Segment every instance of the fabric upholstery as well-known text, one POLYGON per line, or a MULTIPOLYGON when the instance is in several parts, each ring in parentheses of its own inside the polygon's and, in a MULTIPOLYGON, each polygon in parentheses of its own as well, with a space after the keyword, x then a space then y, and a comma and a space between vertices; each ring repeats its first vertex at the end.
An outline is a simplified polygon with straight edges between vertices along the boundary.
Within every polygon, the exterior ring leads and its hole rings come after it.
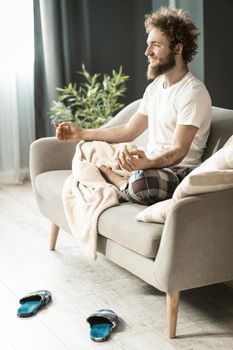
POLYGON ((213 106, 212 109, 212 118, 211 129, 209 137, 207 142, 207 146, 204 152, 202 159, 202 161, 204 161, 211 156, 216 152, 223 147, 227 140, 232 136, 233 130, 233 111, 228 109, 225 109, 213 106))
POLYGON ((233 189, 223 191, 207 193, 195 196, 186 197, 177 201, 172 207, 168 214, 164 228, 160 245, 155 261, 155 276, 160 290, 166 289, 171 291, 188 289, 225 281, 233 279, 233 266, 232 262, 233 240, 233 220, 232 216, 233 198, 233 189))
POLYGON ((110 208, 101 214, 98 225, 98 230, 100 234, 129 249, 136 252, 141 255, 151 258, 153 258, 156 256, 162 234, 163 226, 162 224, 155 225, 150 223, 142 223, 135 220, 135 216, 145 207, 138 204, 128 203, 124 203, 119 206, 110 208))
POLYGON ((109 259, 120 266, 126 269, 132 273, 145 281, 150 284, 156 287, 154 275, 153 273, 154 259, 150 259, 139 254, 123 246, 122 246, 115 242, 100 235, 99 234, 98 243, 98 251, 105 255, 109 259))
POLYGON ((39 194, 42 198, 46 198, 49 202, 54 203, 61 199, 63 186, 66 179, 71 173, 71 171, 69 170, 56 170, 54 171, 50 171, 42 173, 37 176, 35 180, 36 186, 36 188, 39 194))

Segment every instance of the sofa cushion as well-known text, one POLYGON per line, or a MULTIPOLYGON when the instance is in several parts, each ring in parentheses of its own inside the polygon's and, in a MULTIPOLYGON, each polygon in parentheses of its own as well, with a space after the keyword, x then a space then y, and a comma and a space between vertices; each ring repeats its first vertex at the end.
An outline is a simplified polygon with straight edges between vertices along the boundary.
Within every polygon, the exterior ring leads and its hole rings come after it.
POLYGON ((155 258, 159 245, 164 224, 160 224, 139 222, 135 219, 136 215, 146 207, 141 205, 132 203, 123 203, 118 206, 112 207, 103 212, 100 216, 98 224, 98 230, 100 234, 129 249, 138 253, 139 254, 149 258, 155 258))
MULTIPOLYGON (((100 216, 98 224, 98 233, 129 249, 134 251, 141 255, 151 258, 155 258, 158 249, 163 228, 162 224, 141 223, 135 220, 135 216, 146 207, 138 204, 128 203, 123 203, 118 206, 112 207, 104 211, 100 216)), ((71 170, 56 170, 42 173, 36 177, 36 187, 40 196, 50 202, 57 203, 62 201, 62 191, 63 185, 67 177, 71 174, 71 170)))

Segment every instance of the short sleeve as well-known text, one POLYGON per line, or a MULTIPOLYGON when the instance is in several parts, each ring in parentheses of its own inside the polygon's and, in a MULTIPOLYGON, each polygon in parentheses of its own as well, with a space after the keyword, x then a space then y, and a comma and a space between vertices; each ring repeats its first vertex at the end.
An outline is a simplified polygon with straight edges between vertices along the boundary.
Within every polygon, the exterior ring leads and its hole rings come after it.
POLYGON ((185 92, 179 100, 177 104, 177 125, 191 125, 195 126, 199 128, 205 120, 207 114, 210 109, 211 105, 211 100, 209 94, 203 89, 196 90, 196 92, 194 88, 194 91, 185 92))

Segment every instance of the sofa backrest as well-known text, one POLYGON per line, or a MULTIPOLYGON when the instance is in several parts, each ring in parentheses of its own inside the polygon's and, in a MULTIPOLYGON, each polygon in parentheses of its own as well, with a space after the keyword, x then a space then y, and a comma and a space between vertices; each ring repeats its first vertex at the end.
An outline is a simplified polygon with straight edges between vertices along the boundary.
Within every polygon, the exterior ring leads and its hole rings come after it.
POLYGON ((233 110, 225 109, 217 107, 212 107, 212 118, 211 129, 209 137, 207 142, 207 146, 204 152, 202 159, 204 161, 214 153, 220 149, 233 134, 233 110))

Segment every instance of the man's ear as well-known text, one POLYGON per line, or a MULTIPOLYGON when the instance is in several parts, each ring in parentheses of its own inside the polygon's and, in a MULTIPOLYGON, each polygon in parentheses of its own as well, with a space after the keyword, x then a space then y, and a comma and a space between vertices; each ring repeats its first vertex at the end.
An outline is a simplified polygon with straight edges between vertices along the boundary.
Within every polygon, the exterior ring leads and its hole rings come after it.
POLYGON ((182 43, 178 43, 178 45, 177 43, 174 49, 174 54, 177 55, 182 53, 183 49, 183 44, 182 43))

